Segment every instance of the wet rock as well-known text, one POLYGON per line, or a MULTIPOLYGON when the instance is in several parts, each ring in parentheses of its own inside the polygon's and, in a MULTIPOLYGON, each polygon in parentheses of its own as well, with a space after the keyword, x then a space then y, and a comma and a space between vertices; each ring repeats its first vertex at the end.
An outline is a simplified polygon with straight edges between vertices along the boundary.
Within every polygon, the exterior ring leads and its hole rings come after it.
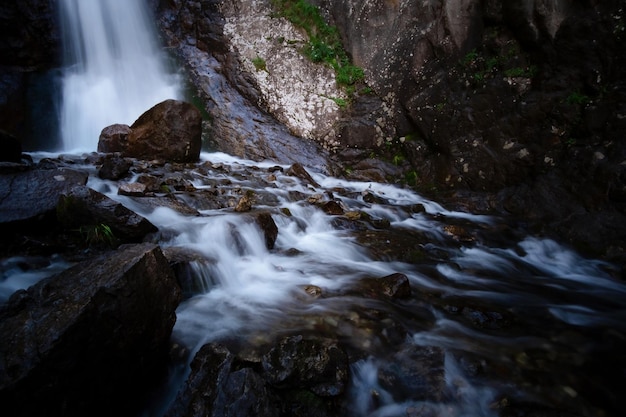
POLYGON ((180 247, 168 247, 163 249, 163 253, 175 274, 180 287, 182 291, 183 299, 187 299, 195 295, 207 292, 218 283, 211 274, 211 266, 217 262, 212 259, 207 259, 205 255, 194 251, 192 249, 180 247))
POLYGON ((331 201, 325 202, 321 207, 323 211, 327 214, 332 215, 341 215, 345 214, 343 208, 339 202, 332 200, 331 201))
POLYGON ((281 415, 274 396, 262 377, 250 368, 236 369, 235 364, 236 358, 226 347, 212 343, 203 346, 196 355, 191 365, 191 373, 184 386, 178 394, 175 401, 166 414, 166 417, 209 416, 251 416, 270 417, 281 415))
POLYGON ((432 346, 409 346, 397 352, 379 369, 378 378, 382 387, 393 392, 396 401, 412 400, 417 401, 441 401, 444 397, 444 393, 446 385, 444 366, 444 352, 441 348, 432 346))
POLYGON ((319 183, 318 185, 307 171, 301 163, 295 163, 289 167, 285 173, 288 175, 297 177, 304 181, 305 183, 313 186, 314 187, 319 187, 319 183))
POLYGON ((461 314, 475 326, 479 328, 490 329, 501 329, 510 326, 510 318, 506 315, 497 311, 490 311, 467 306, 462 308, 461 314))
POLYGON ((148 234, 159 230, 146 219, 128 209, 121 204, 94 190, 86 187, 76 187, 70 191, 64 194, 59 199, 57 209, 57 217, 60 223, 68 229, 79 229, 84 226, 94 226, 105 225, 110 229, 115 237, 123 242, 139 242, 148 234))
POLYGON ((118 194, 128 196, 138 196, 136 197, 144 196, 146 192, 146 185, 138 182, 132 183, 122 183, 118 188, 118 194))
POLYGON ((386 261, 395 260, 411 263, 417 263, 422 262, 428 258, 424 248, 425 244, 429 243, 429 239, 418 232, 403 230, 401 231, 392 228, 388 229, 377 229, 355 230, 358 243, 369 250, 370 254, 373 258, 386 261))
POLYGON ((4 228, 27 226, 33 228, 49 225, 49 219, 53 219, 59 197, 63 194, 70 192, 74 187, 86 185, 88 173, 66 168, 58 168, 49 170, 39 169, 0 175, 0 231, 4 228))
POLYGON ((271 213, 267 212, 261 212, 254 215, 254 217, 256 222, 259 226, 263 232, 266 246, 269 250, 273 249, 278 235, 278 228, 272 217, 271 213))
POLYGON ((252 192, 246 192, 237 202, 237 203, 234 209, 235 212, 246 212, 251 210, 253 205, 254 199, 254 193, 252 192))
POLYGON ((128 140, 131 130, 130 126, 123 124, 115 124, 104 128, 100 134, 97 148, 98 152, 111 153, 120 152, 124 152, 128 145, 128 140))
POLYGON ((306 388, 317 395, 326 397, 339 395, 344 392, 348 379, 347 355, 334 341, 319 339, 308 340, 299 335, 283 339, 267 353, 263 356, 262 363, 266 379, 272 384, 279 387, 285 386, 306 388))
POLYGON ((202 142, 202 114, 192 105, 185 102, 173 100, 166 100, 147 111, 136 120, 131 127, 131 132, 128 138, 128 146, 126 153, 130 156, 145 159, 164 159, 177 162, 194 162, 198 160, 202 142))
POLYGON ((364 296, 379 298, 405 299, 411 297, 411 289, 409 279, 405 274, 399 273, 395 273, 381 278, 368 278, 360 281, 360 291, 362 291, 364 296))
POLYGON ((123 178, 128 175, 129 171, 133 164, 131 160, 127 158, 123 158, 118 155, 108 155, 102 160, 102 165, 98 171, 98 176, 103 179, 113 180, 115 181, 123 178))
POLYGON ((15 416, 135 415, 142 404, 142 399, 166 371, 170 334, 175 321, 175 310, 180 300, 180 293, 173 274, 159 248, 151 243, 124 248, 76 265, 54 277, 45 279, 27 290, 18 291, 0 310, 0 398, 5 414, 15 416))

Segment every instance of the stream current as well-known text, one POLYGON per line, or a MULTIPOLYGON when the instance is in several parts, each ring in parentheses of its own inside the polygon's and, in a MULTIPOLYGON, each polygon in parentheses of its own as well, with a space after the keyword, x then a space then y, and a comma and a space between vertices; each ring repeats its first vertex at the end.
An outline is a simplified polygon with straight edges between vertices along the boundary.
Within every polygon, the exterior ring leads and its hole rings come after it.
MULTIPOLYGON (((119 183, 98 178, 92 166, 82 166, 92 172, 88 185, 149 219, 160 230, 155 238, 165 252, 175 250, 194 254, 186 269, 186 299, 179 307, 172 338, 189 351, 188 359, 205 343, 220 342, 236 350, 265 346, 280 336, 297 334, 336 339, 351 352, 350 385, 344 405, 351 416, 485 416, 540 415, 543 408, 589 417, 617 416, 621 407, 620 388, 626 367, 626 284, 613 278, 615 266, 584 257, 553 240, 530 235, 509 219, 451 210, 408 189, 374 182, 353 182, 310 171, 316 185, 287 174, 288 166, 242 160, 220 153, 203 153, 200 161, 166 174, 185 186, 174 194, 176 206, 195 209, 197 213, 150 204, 146 198, 117 195, 119 183), (442 349, 445 356, 445 387, 438 400, 413 398, 404 388, 381 383, 381 370, 394 366, 405 353, 421 347, 442 349), (233 208, 242 195, 253 196, 253 211, 268 211, 279 229, 274 249, 267 249, 264 233, 247 213, 236 213, 233 208), (396 273, 407 275, 412 295, 400 299, 372 293, 362 285, 364 280, 381 278, 396 273), (328 214, 320 207, 329 200, 338 204, 344 214, 328 214), (514 414, 521 407, 531 407, 535 414, 514 414)), ((4 260, 0 293, 5 296, 71 265, 58 258, 48 267, 21 272, 4 260)), ((151 405, 145 415, 162 415, 189 371, 187 365, 178 367, 156 405, 151 405)), ((123 181, 135 182, 139 172, 123 181)))
MULTIPOLYGON (((331 337, 353 352, 345 408, 351 416, 538 416, 569 415, 604 417, 623 415, 622 396, 626 365, 626 284, 613 279, 614 266, 583 257, 558 242, 529 234, 509 219, 450 210, 407 189, 371 182, 352 182, 309 171, 317 186, 285 174, 286 165, 277 170, 274 162, 256 163, 217 153, 203 153, 201 162, 178 173, 193 191, 173 193, 177 201, 198 211, 196 215, 184 214, 167 207, 154 208, 141 197, 119 196, 117 183, 90 176, 89 185, 147 218, 160 229, 156 239, 164 250, 186 250, 196 255, 187 269, 190 286, 186 291, 188 298, 179 306, 173 338, 194 354, 203 344, 217 340, 234 349, 265 344, 281 335, 304 334, 331 337), (439 400, 413 398, 410 392, 381 381, 381 371, 396 363, 405 352, 430 346, 444 351, 445 387, 439 400), (254 196, 254 210, 269 211, 279 230, 274 249, 267 249, 264 234, 246 214, 233 212, 233 204, 247 191, 254 196), (364 279, 380 278, 396 273, 407 275, 412 295, 403 299, 372 295, 361 286, 364 279), (318 203, 332 200, 339 204, 344 214, 326 214, 318 203), (205 193, 232 204, 209 204, 205 193)), ((61 120, 66 151, 93 150, 101 128, 112 123, 131 123, 139 114, 162 99, 178 97, 180 90, 161 64, 144 2, 120 0, 85 1, 65 0, 61 4, 66 24, 68 55, 61 120)), ((19 288, 24 288, 71 265, 59 257, 44 268, 20 271, 21 258, 2 261, 1 299, 19 288)), ((174 374, 163 400, 145 413, 159 416, 185 377, 185 368, 174 374)))
POLYGON ((183 248, 201 256, 188 267, 194 293, 179 307, 173 337, 194 352, 207 342, 218 341, 234 346, 259 345, 285 334, 313 334, 335 338, 360 353, 351 366, 350 410, 354 416, 403 416, 422 409, 441 416, 502 416, 510 402, 534 404, 589 416, 607 416, 619 409, 619 387, 623 376, 626 327, 626 284, 612 279, 613 266, 583 257, 553 240, 528 235, 511 225, 510 219, 452 211, 407 189, 373 182, 352 182, 311 172, 317 186, 283 173, 289 167, 237 159, 222 153, 202 154, 203 162, 182 174, 198 193, 212 193, 230 199, 227 205, 208 207, 192 193, 177 193, 178 200, 198 210, 199 216, 183 215, 167 207, 149 208, 138 198, 118 196, 117 184, 92 177, 89 185, 148 218, 159 227, 162 248, 183 248), (445 353, 445 396, 440 402, 418 401, 379 384, 379 370, 404 350, 419 347, 441 347, 445 353), (405 274, 410 281, 411 296, 405 299, 370 296, 358 286, 363 279, 383 277, 395 273, 405 274), (262 230, 244 214, 233 212, 233 203, 244 194, 254 195, 254 210, 269 210, 279 230, 274 249, 268 251, 262 230), (336 201, 345 215, 328 215, 319 207, 323 201, 336 201), (362 221, 347 220, 350 213, 358 213, 362 221), (315 287, 315 296, 308 295, 307 290, 315 287))

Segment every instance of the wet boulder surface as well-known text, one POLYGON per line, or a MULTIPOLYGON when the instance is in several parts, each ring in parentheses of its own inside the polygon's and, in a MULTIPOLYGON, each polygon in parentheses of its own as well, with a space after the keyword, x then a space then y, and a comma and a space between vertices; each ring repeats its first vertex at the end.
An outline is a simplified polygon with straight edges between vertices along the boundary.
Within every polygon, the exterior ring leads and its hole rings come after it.
POLYGON ((166 370, 170 335, 175 319, 174 311, 180 299, 180 291, 173 274, 159 248, 151 243, 123 248, 77 265, 57 275, 43 280, 27 290, 17 291, 0 310, 0 332, 2 336, 0 344, 0 396, 6 415, 25 416, 134 415, 145 393, 166 370))

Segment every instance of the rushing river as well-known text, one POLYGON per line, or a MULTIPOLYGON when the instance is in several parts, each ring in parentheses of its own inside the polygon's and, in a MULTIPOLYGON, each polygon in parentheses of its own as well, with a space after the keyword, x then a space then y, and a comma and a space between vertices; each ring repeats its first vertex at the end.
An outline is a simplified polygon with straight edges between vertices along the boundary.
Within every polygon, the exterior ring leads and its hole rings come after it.
POLYGON ((200 216, 184 215, 166 207, 148 208, 137 198, 117 196, 117 184, 92 178, 90 185, 138 212, 159 227, 162 247, 186 248, 202 256, 189 267, 198 292, 179 307, 173 337, 195 352, 204 342, 219 341, 232 344, 261 343, 281 334, 323 334, 340 340, 368 356, 353 362, 351 392, 354 416, 404 416, 408 410, 438 410, 439 415, 498 416, 503 402, 513 399, 598 417, 619 407, 619 387, 623 378, 626 325, 626 285, 612 278, 613 266, 583 257, 554 241, 530 235, 508 224, 511 220, 449 210, 407 189, 371 182, 353 182, 312 173, 317 187, 277 170, 274 163, 255 163, 220 154, 202 154, 204 162, 183 175, 198 193, 211 192, 238 199, 243 193, 253 192, 256 210, 269 210, 280 231, 274 249, 267 250, 262 232, 247 216, 233 212, 232 207, 207 208, 190 194, 181 192, 177 199, 199 210, 200 216), (405 400, 399 402, 397 393, 379 385, 378 371, 394 353, 414 346, 438 346, 445 352, 446 398, 435 404, 405 400), (367 297, 354 289, 362 279, 382 277, 396 272, 408 276, 413 294, 408 299, 390 300, 367 297), (343 216, 326 214, 319 206, 319 199, 337 201, 346 213, 366 213, 372 226, 362 230, 343 216), (321 290, 321 297, 307 297, 303 289, 312 286, 321 290), (404 335, 399 338, 390 335, 397 330, 404 335))
MULTIPOLYGON (((613 278, 615 266, 583 257, 558 242, 529 234, 507 219, 450 210, 407 189, 371 182, 352 182, 312 172, 315 185, 284 173, 287 167, 241 160, 219 153, 205 153, 202 162, 178 174, 194 191, 173 193, 179 203, 197 209, 198 215, 183 214, 168 207, 155 208, 138 197, 119 196, 117 184, 91 176, 89 185, 144 216, 159 228, 158 242, 164 250, 183 249, 197 255, 187 269, 193 289, 178 310, 173 338, 194 353, 206 342, 217 341, 233 346, 259 345, 286 334, 317 334, 334 338, 360 355, 353 356, 345 408, 353 416, 446 416, 571 415, 603 417, 620 414, 626 363, 626 285, 613 278), (380 379, 381 371, 407 352, 424 347, 438 347, 445 355, 443 396, 437 399, 417 399, 380 379), (235 201, 247 192, 254 196, 254 210, 268 210, 279 230, 274 249, 267 248, 262 230, 244 214, 234 212, 231 205, 212 206, 196 196, 209 193, 235 201), (399 299, 368 296, 359 286, 363 280, 398 273, 407 275, 412 295, 399 299), (340 206, 344 215, 327 215, 317 203, 332 200, 340 206), (563 414, 542 414, 542 408, 562 410, 563 414), (360 220, 349 218, 348 213, 357 213, 360 220)), ((121 0, 91 1, 65 0, 61 4, 69 23, 70 63, 65 76, 62 121, 65 148, 95 150, 100 129, 112 123, 131 123, 139 114, 160 100, 179 96, 175 80, 167 76, 155 50, 143 2, 121 0)), ((0 296, 5 300, 10 293, 70 266, 64 259, 55 259, 44 268, 19 268, 32 260, 15 258, 1 262, 0 296)), ((160 414, 184 377, 184 372, 173 376, 167 395, 146 414, 160 414)))
MULTIPOLYGON (((285 173, 288 167, 242 160, 221 153, 202 153, 202 161, 174 172, 159 173, 184 185, 185 190, 172 193, 178 205, 197 210, 197 214, 148 203, 148 198, 117 195, 119 184, 91 175, 88 185, 149 219, 160 229, 156 239, 164 251, 179 249, 195 255, 188 268, 188 297, 178 308, 173 338, 193 353, 212 340, 236 347, 258 346, 280 336, 292 334, 319 335, 335 339, 359 355, 352 355, 347 408, 352 416, 506 416, 511 404, 529 404, 566 411, 574 415, 598 417, 619 415, 626 346, 626 284, 613 278, 617 267, 584 257, 555 241, 529 235, 510 219, 453 211, 408 189, 372 182, 353 182, 312 172, 315 185, 285 173), (436 347, 445 353, 445 385, 442 398, 416 400, 401 387, 381 383, 381 372, 405 354, 421 347, 436 347), (396 273, 407 275, 412 293, 407 299, 373 296, 360 287, 362 280, 383 277, 396 273), (269 211, 279 230, 274 248, 268 250, 263 233, 247 213, 236 213, 232 207, 242 195, 253 195, 253 211, 269 211), (320 208, 324 201, 335 201, 344 214, 328 214, 320 208), (306 293, 315 287, 315 296, 306 293)), ((49 266, 20 271, 18 265, 28 260, 3 260, 2 296, 70 266, 62 259, 55 259, 49 266)), ((159 415, 185 377, 185 367, 170 380, 169 390, 146 415, 159 415)), ((140 173, 123 181, 133 182, 140 173)))

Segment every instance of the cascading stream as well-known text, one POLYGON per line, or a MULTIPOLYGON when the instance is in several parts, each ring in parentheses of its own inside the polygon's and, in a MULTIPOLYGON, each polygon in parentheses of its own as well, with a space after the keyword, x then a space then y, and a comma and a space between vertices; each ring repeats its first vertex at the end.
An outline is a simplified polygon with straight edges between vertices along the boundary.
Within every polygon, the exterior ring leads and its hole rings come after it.
MULTIPOLYGON (((140 199, 116 195, 116 184, 92 178, 89 185, 142 214, 161 229, 163 248, 181 248, 201 255, 206 260, 194 263, 193 274, 198 281, 196 293, 178 308, 174 337, 194 351, 207 342, 265 343, 278 334, 298 332, 335 336, 372 356, 352 363, 352 415, 356 417, 399 416, 410 410, 465 416, 499 416, 498 400, 507 395, 581 410, 588 415, 599 415, 584 397, 590 383, 610 393, 611 377, 603 381, 602 352, 613 352, 613 342, 626 332, 626 286, 610 277, 611 265, 584 258, 554 241, 516 233, 506 240, 499 234, 507 228, 503 219, 449 210, 411 191, 384 184, 352 182, 317 174, 313 177, 320 187, 314 188, 293 177, 277 173, 269 184, 263 180, 271 163, 261 164, 217 154, 203 154, 203 167, 185 174, 196 190, 218 190, 225 195, 240 196, 243 189, 251 189, 261 202, 256 208, 270 211, 279 231, 275 249, 267 250, 261 230, 244 214, 233 213, 229 208, 201 210, 201 217, 181 215, 168 208, 147 208, 140 199), (378 370, 387 366, 395 351, 412 347, 437 347, 445 350, 446 399, 441 402, 398 400, 397 392, 379 386, 378 370), (359 211, 388 222, 388 228, 371 231, 369 239, 381 240, 372 247, 382 248, 405 235, 418 234, 424 242, 414 248, 423 251, 421 261, 408 262, 381 257, 359 238, 359 233, 306 200, 322 195, 332 196, 348 211, 359 211), (381 277, 397 272, 408 275, 413 293, 410 299, 387 303, 351 292, 362 278, 381 277), (392 346, 384 335, 396 325, 410 330, 407 341, 392 346), (474 238, 460 242, 447 232, 450 225, 460 225, 474 238), (303 289, 311 285, 321 289, 322 298, 308 297, 303 289), (363 195, 375 195, 377 202, 365 201, 363 195), (380 316, 372 322, 368 315, 380 316)), ((180 195, 181 200, 193 205, 193 199, 180 195)))
POLYGON ((61 134, 64 151, 95 151, 102 128, 115 123, 132 124, 142 113, 163 100, 181 98, 177 77, 167 72, 163 57, 155 43, 156 33, 150 18, 150 13, 143 1, 115 0, 86 1, 82 0, 60 0, 60 9, 62 17, 66 67, 62 90, 61 121, 61 134))
MULTIPOLYGON (((117 195, 117 184, 92 176, 88 185, 144 216, 160 228, 159 243, 163 248, 182 248, 200 256, 189 268, 197 282, 195 293, 178 308, 174 337, 194 352, 204 343, 218 341, 253 343, 267 341, 277 334, 317 332, 339 338, 369 356, 351 363, 351 384, 346 402, 354 417, 416 415, 499 416, 498 399, 509 396, 601 417, 603 405, 592 401, 597 398, 616 403, 614 380, 604 377, 613 371, 602 358, 618 353, 626 332, 626 285, 611 278, 610 265, 584 258, 554 241, 516 233, 500 236, 507 220, 452 211, 415 193, 386 184, 352 182, 313 173, 317 188, 277 171, 273 180, 262 180, 273 163, 262 164, 239 160, 222 154, 202 154, 203 162, 181 174, 200 192, 209 189, 237 197, 247 188, 261 199, 256 208, 270 211, 279 231, 275 249, 267 250, 261 231, 248 218, 227 208, 197 208, 200 216, 183 215, 171 209, 144 205, 141 199, 117 195), (445 397, 438 403, 402 398, 380 382, 379 374, 399 348, 387 341, 395 326, 407 330, 401 348, 434 347, 445 351, 445 397), (365 297, 352 289, 362 278, 377 278, 396 272, 408 276, 413 294, 406 300, 383 301, 365 297), (366 234, 344 218, 328 215, 307 200, 315 195, 333 195, 347 211, 359 211, 381 222, 366 234), (410 260, 398 258, 394 252, 413 246, 417 255, 410 260), (323 297, 310 297, 302 290, 309 285, 320 289, 323 297), (460 237, 448 232, 459 224, 463 230, 460 237), (364 193, 376 196, 374 201, 364 201, 364 193)), ((65 151, 94 151, 101 129, 113 123, 131 123, 144 111, 163 99, 180 97, 175 77, 168 75, 153 41, 154 35, 143 1, 115 0, 61 0, 68 50, 63 92, 62 133, 65 151)), ((20 271, 21 258, 0 263, 3 276, 0 298, 69 266, 57 259, 48 270, 20 271)), ((192 196, 174 193, 181 203, 193 204, 192 196)))

